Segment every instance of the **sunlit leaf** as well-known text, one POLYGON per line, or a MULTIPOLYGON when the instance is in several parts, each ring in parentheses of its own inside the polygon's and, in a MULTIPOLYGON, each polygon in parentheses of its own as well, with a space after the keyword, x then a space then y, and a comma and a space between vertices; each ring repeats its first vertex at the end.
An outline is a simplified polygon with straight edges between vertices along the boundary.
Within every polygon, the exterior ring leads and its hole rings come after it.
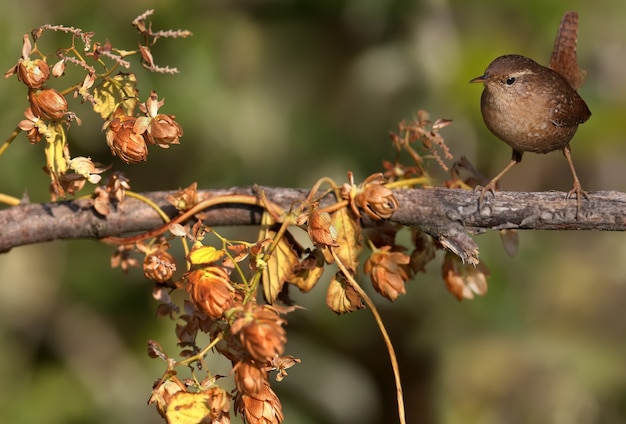
POLYGON ((60 182, 60 178, 67 173, 68 169, 69 155, 64 127, 59 123, 55 123, 47 126, 43 134, 46 140, 45 150, 46 162, 46 169, 50 176, 51 180, 51 188, 53 199, 58 195, 62 196, 66 193, 60 182))
POLYGON ((267 261, 267 265, 263 272, 263 288, 265 298, 270 304, 274 302, 281 291, 284 284, 293 273, 293 269, 298 265, 298 256, 287 238, 283 237, 279 240, 278 244, 267 261))
MULTIPOLYGON (((265 258, 265 266, 262 273, 262 281, 264 297, 269 304, 273 303, 281 291, 284 284, 293 274, 293 270, 298 264, 298 255, 295 249, 301 250, 289 232, 285 232, 279 241, 269 258, 265 258)), ((265 250, 272 244, 278 233, 273 228, 274 221, 268 213, 264 213, 262 217, 262 229, 259 233, 259 240, 265 240, 269 239, 273 242, 266 245, 265 250)))
POLYGON ((341 208, 332 215, 332 225, 337 232, 337 236, 336 240, 338 247, 334 248, 337 255, 348 269, 355 271, 358 267, 358 262, 359 256, 363 248, 362 230, 359 222, 350 215, 347 208, 341 208))
POLYGON ((212 246, 202 246, 192 251, 189 255, 188 258, 191 263, 195 265, 206 264, 212 263, 219 260, 227 253, 223 250, 219 250, 212 246))
POLYGON ((105 80, 93 90, 96 102, 93 107, 94 111, 100 114, 103 119, 108 119, 118 107, 122 107, 126 115, 132 116, 136 105, 138 101, 136 85, 137 83, 136 76, 132 73, 127 74, 123 73, 119 74, 105 80))
POLYGON ((167 407, 166 416, 168 424, 198 424, 202 422, 204 418, 208 416, 211 412, 207 403, 210 396, 205 393, 191 393, 182 391, 175 394, 170 401, 167 407))

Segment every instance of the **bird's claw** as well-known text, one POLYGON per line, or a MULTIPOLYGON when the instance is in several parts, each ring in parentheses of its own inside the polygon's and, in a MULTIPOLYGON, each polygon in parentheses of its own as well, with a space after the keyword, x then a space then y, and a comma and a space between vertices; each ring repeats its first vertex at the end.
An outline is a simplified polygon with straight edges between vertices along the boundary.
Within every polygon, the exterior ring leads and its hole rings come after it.
POLYGON ((588 199, 589 197, 587 192, 583 190, 579 182, 575 181, 572 189, 567 193, 566 199, 571 199, 572 195, 576 195, 577 205, 576 216, 576 220, 579 217, 581 209, 581 199, 583 198, 588 199))
POLYGON ((478 202, 479 210, 484 204, 484 197, 486 192, 490 192, 491 193, 493 197, 495 197, 496 183, 493 180, 484 187, 477 186, 474 188, 474 192, 476 192, 480 191, 480 194, 478 202))

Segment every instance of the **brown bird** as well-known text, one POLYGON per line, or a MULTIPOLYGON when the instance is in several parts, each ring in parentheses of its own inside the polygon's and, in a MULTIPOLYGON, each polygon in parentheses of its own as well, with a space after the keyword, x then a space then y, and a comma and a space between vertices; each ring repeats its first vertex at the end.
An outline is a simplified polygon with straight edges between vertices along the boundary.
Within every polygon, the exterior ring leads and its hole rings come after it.
POLYGON ((551 68, 545 67, 526 57, 519 55, 507 55, 496 58, 487 68, 484 74, 471 80, 472 83, 480 82, 484 84, 484 90, 481 97, 481 110, 485 124, 491 132, 513 149, 511 162, 482 189, 479 200, 480 205, 487 190, 494 194, 497 183, 508 170, 521 161, 524 152, 546 153, 556 150, 562 150, 568 162, 574 181, 572 190, 568 193, 567 198, 575 194, 577 198, 577 217, 581 207, 581 197, 587 197, 587 193, 583 191, 571 158, 570 141, 576 132, 579 124, 584 123, 591 116, 591 112, 576 90, 584 79, 584 74, 576 65, 577 12, 566 12, 558 32, 551 60, 551 68))

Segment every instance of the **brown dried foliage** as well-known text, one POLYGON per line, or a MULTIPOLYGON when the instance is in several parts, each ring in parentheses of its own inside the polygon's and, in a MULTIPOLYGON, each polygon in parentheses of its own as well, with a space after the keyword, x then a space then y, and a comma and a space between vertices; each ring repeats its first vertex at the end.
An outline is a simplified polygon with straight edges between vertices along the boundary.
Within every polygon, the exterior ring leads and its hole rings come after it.
MULTIPOLYGON (((155 291, 155 298, 162 302, 159 314, 177 320, 176 330, 181 360, 175 361, 161 353, 153 355, 167 362, 167 370, 159 385, 169 384, 174 367, 185 365, 201 371, 204 358, 210 350, 231 360, 235 382, 234 409, 248 423, 279 423, 283 419, 281 403, 270 386, 269 375, 275 372, 278 382, 287 375, 286 369, 301 361, 285 353, 287 314, 297 309, 287 294, 290 285, 306 293, 320 284, 325 269, 336 262, 341 268, 326 285, 326 304, 338 315, 364 308, 363 291, 353 284, 359 273, 361 255, 368 245, 371 250, 361 269, 370 279, 375 290, 392 302, 407 291, 406 283, 432 262, 440 246, 428 235, 416 229, 410 229, 411 247, 399 245, 395 240, 403 227, 385 222, 399 206, 392 188, 430 186, 431 179, 416 148, 425 148, 430 155, 436 145, 447 157, 447 149, 438 131, 449 121, 438 121, 431 125, 422 111, 413 123, 400 125, 401 133, 392 137, 393 146, 408 153, 412 163, 408 165, 400 162, 400 158, 382 163, 386 172, 373 174, 358 184, 350 172, 347 182, 341 185, 329 183, 338 200, 336 204, 321 209, 318 183, 303 203, 286 212, 266 200, 262 192, 251 203, 263 205, 265 211, 257 240, 249 243, 224 239, 199 221, 182 226, 183 217, 201 216, 203 207, 233 202, 231 195, 200 199, 195 182, 167 199, 182 213, 180 221, 169 227, 174 235, 194 244, 186 258, 189 268, 177 281, 164 265, 174 262, 166 251, 170 243, 154 241, 143 248, 137 245, 144 254, 144 271, 149 278, 173 291, 184 288, 188 294, 181 313, 163 287, 155 291), (304 248, 291 233, 298 227, 309 236, 310 247, 304 248), (379 225, 363 232, 362 217, 378 221, 379 225), (196 344, 200 333, 208 334, 211 341, 205 348, 196 344), (221 248, 206 244, 210 235, 215 235, 221 248), (257 303, 261 293, 265 303, 257 303)), ((486 291, 485 273, 480 266, 475 272, 448 253, 443 264, 442 272, 447 288, 458 298, 468 298, 486 291)), ((146 133, 160 103, 154 94, 142 108, 146 117, 141 127, 146 133)), ((131 263, 127 253, 130 246, 126 245, 116 253, 116 262, 127 268, 131 263)), ((206 394, 206 387, 193 384, 185 389, 186 393, 206 394)), ((455 165, 449 185, 457 184, 459 167, 455 165)), ((209 388, 220 386, 212 379, 209 388)))
MULTIPOLYGON (((253 199, 227 195, 216 198, 199 198, 196 182, 167 199, 182 215, 158 231, 119 241, 110 263, 126 272, 141 265, 146 278, 154 282, 153 297, 160 303, 157 315, 173 319, 179 348, 178 359, 169 356, 156 341, 149 341, 148 354, 165 362, 166 371, 155 384, 150 401, 170 423, 177 423, 183 413, 200 423, 229 424, 232 398, 235 412, 242 415, 247 423, 280 423, 283 419, 282 404, 272 389, 268 376, 275 372, 278 382, 287 375, 286 370, 301 360, 285 353, 287 314, 299 309, 287 294, 291 285, 306 293, 321 284, 326 284, 326 304, 336 314, 350 313, 370 304, 358 281, 361 257, 367 246, 371 250, 362 268, 377 292, 393 302, 406 291, 405 283, 427 267, 440 247, 428 234, 410 228, 411 247, 399 245, 395 237, 403 228, 386 222, 400 206, 393 190, 434 185, 419 150, 423 150, 447 172, 445 161, 452 157, 439 131, 451 122, 442 118, 431 123, 426 112, 420 110, 411 122, 402 121, 390 138, 397 157, 383 161, 382 170, 356 183, 351 172, 343 185, 321 178, 304 201, 286 211, 268 201, 261 191, 253 199), (264 208, 263 222, 257 239, 251 242, 227 240, 200 222, 205 207, 239 202, 264 208), (228 395, 208 369, 204 358, 212 352, 226 357, 232 364, 235 391, 228 395), (185 248, 185 270, 170 249, 172 237, 179 237, 185 248), (322 208, 319 201, 331 191, 337 200, 335 204, 322 208), (320 278, 330 264, 339 268, 326 283, 320 278), (294 230, 309 236, 307 248, 296 241, 294 230), (363 232, 362 219, 378 221, 380 225, 363 232), (192 370, 192 378, 181 380, 176 367, 192 370), (208 345, 198 345, 202 335, 208 335, 208 345), (195 216, 197 222, 183 225, 195 216), (319 188, 328 183, 328 192, 319 188)), ((184 132, 174 115, 159 112, 165 103, 153 90, 143 104, 139 99, 135 73, 114 71, 133 67, 128 56, 139 55, 142 66, 154 72, 175 73, 177 69, 156 65, 151 48, 162 37, 188 37, 188 30, 154 31, 148 19, 154 11, 149 10, 132 21, 142 39, 136 51, 120 49, 108 42, 93 41, 96 34, 72 27, 45 25, 24 36, 21 58, 4 76, 15 75, 25 87, 29 104, 19 125, 30 143, 46 142, 46 170, 51 179, 52 198, 75 194, 88 182, 98 184, 107 169, 84 157, 72 158, 66 133, 72 121, 81 122, 70 109, 65 96, 69 93, 82 99, 103 121, 106 142, 112 154, 130 165, 147 160, 150 145, 166 148, 179 143, 184 132), (52 68, 45 62, 50 56, 38 50, 37 41, 47 31, 58 31, 70 35, 70 44, 57 50, 52 68), (50 75, 61 80, 70 64, 85 73, 63 91, 48 87, 50 75)), ((460 300, 487 292, 485 265, 474 268, 463 264, 456 256, 446 253, 441 272, 448 290, 460 300)), ((92 206, 103 217, 124 206, 127 194, 142 199, 130 190, 129 179, 115 171, 93 191, 92 206)), ((464 158, 453 165, 447 187, 470 188, 481 179, 464 158), (471 176, 463 181, 460 172, 470 171, 471 176)), ((513 246, 515 237, 507 233, 506 244, 513 246)))
MULTIPOLYGON (((173 144, 178 144, 183 131, 173 115, 156 113, 163 104, 153 91, 146 102, 140 105, 138 114, 133 108, 138 102, 134 73, 115 73, 117 68, 131 69, 132 65, 125 58, 136 54, 145 59, 145 50, 162 37, 185 37, 192 34, 187 31, 152 31, 150 23, 145 20, 151 13, 146 13, 141 20, 142 24, 135 26, 143 39, 136 51, 117 48, 107 40, 103 42, 93 41, 95 33, 76 28, 59 25, 44 25, 23 36, 21 56, 15 65, 5 72, 5 79, 14 75, 25 86, 29 105, 24 113, 25 117, 17 127, 26 133, 28 140, 34 144, 46 140, 46 165, 43 170, 50 176, 50 191, 52 199, 72 195, 83 188, 85 181, 94 182, 87 178, 82 179, 69 164, 72 158, 66 133, 72 122, 82 123, 76 112, 68 110, 67 93, 74 93, 74 97, 80 96, 105 121, 103 126, 106 131, 106 140, 113 154, 129 164, 147 160, 148 144, 166 148, 173 144), (59 47, 51 55, 39 50, 37 41, 49 31, 61 32, 69 35, 69 45, 59 47), (49 87, 50 75, 62 81, 66 78, 65 69, 70 63, 84 72, 78 81, 70 81, 65 90, 49 87), (51 69, 46 60, 51 58, 56 61, 51 69)), ((156 72, 173 72, 172 68, 162 68, 154 66, 150 69, 156 72)), ((14 132, 11 140, 20 132, 14 132)))

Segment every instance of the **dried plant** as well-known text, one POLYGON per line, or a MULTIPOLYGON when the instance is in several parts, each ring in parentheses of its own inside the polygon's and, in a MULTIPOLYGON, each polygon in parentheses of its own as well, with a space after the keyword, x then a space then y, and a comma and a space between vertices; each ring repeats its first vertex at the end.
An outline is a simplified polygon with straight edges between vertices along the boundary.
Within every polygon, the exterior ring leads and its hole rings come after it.
POLYGON ((157 66, 153 63, 150 47, 161 37, 186 37, 192 34, 187 31, 152 31, 151 25, 145 21, 154 11, 147 11, 132 23, 142 37, 138 50, 125 50, 112 46, 108 40, 104 42, 94 41, 95 34, 78 28, 56 25, 44 25, 24 35, 21 55, 16 64, 5 73, 6 78, 16 75, 27 91, 28 105, 24 113, 25 118, 0 147, 0 157, 19 133, 23 130, 32 144, 45 142, 46 163, 45 170, 50 177, 50 192, 53 200, 75 194, 88 182, 96 185, 100 180, 93 176, 103 172, 104 168, 91 162, 90 158, 72 158, 67 136, 71 121, 81 122, 76 111, 69 110, 66 96, 72 93, 75 98, 80 97, 104 121, 103 127, 106 131, 106 140, 112 153, 129 164, 147 160, 148 147, 153 144, 166 149, 171 144, 178 144, 183 131, 173 115, 158 113, 163 104, 154 90, 143 104, 138 97, 136 75, 132 72, 121 72, 120 68, 130 70, 132 63, 124 59, 139 54, 143 66, 154 72, 175 73, 177 69, 157 66), (38 49, 37 41, 49 31, 61 32, 68 35, 68 45, 59 47, 52 55, 38 49), (65 79, 65 67, 72 64, 85 73, 79 81, 70 81, 65 89, 59 90, 49 87, 50 76, 61 80, 65 79), (51 67, 48 60, 57 60, 51 67))
MULTIPOLYGON (((405 422, 400 376, 393 347, 374 303, 362 288, 364 274, 369 277, 375 290, 391 302, 406 293, 406 283, 425 268, 442 246, 423 232, 386 222, 400 206, 394 191, 435 185, 424 163, 432 159, 446 171, 452 156, 439 132, 451 122, 442 118, 431 123, 427 113, 421 110, 411 122, 402 121, 390 138, 396 154, 393 161, 383 161, 381 173, 373 174, 358 184, 351 173, 343 184, 323 177, 312 187, 307 198, 287 211, 268 200, 260 189, 256 196, 228 195, 201 198, 195 182, 168 200, 181 213, 172 219, 150 202, 166 223, 157 229, 131 237, 109 237, 103 241, 116 245, 110 264, 126 272, 132 267, 142 267, 145 277, 153 282, 159 316, 171 319, 180 350, 175 355, 164 351, 156 340, 148 342, 148 354, 163 361, 165 370, 152 389, 150 401, 170 424, 194 422, 229 423, 232 410, 250 424, 283 422, 282 404, 273 390, 271 376, 280 382, 300 359, 285 353, 287 315, 300 309, 288 296, 291 285, 305 293, 318 285, 325 284, 327 306, 337 314, 351 313, 367 305, 375 316, 386 343, 396 380, 400 421, 405 422), (257 206, 264 212, 257 240, 243 241, 229 240, 197 219, 207 208, 236 203, 257 206), (230 360, 236 389, 227 393, 205 360, 210 351, 230 360), (395 242, 399 231, 410 231, 411 246, 403 246, 395 242), (309 245, 301 245, 292 234, 299 228, 309 235, 309 245), (185 258, 176 258, 169 247, 178 241, 184 246, 185 258), (320 200, 331 192, 337 200, 330 206, 320 207, 320 200), (321 275, 330 267, 335 276, 324 283, 321 275), (381 223, 364 231, 364 219, 381 223), (188 368, 192 377, 180 380, 179 371, 188 368)), ((138 50, 125 50, 95 39, 95 34, 78 28, 46 24, 24 36, 22 56, 4 76, 16 75, 27 91, 28 104, 24 119, 0 148, 1 156, 21 131, 31 143, 45 143, 46 171, 50 178, 50 193, 53 200, 74 195, 88 183, 95 185, 91 198, 93 210, 104 217, 116 208, 123 208, 128 195, 149 203, 149 200, 130 190, 130 181, 116 170, 105 180, 101 175, 110 170, 84 157, 72 157, 67 137, 71 121, 80 124, 77 111, 69 110, 66 96, 74 95, 103 120, 104 139, 113 154, 129 164, 146 161, 151 145, 166 148, 179 143, 184 132, 174 116, 159 112, 164 105, 154 90, 143 102, 138 98, 136 77, 128 58, 139 55, 141 65, 154 72, 177 73, 176 68, 156 65, 150 49, 161 37, 190 37, 189 31, 153 31, 148 18, 154 13, 149 10, 132 21, 141 38, 138 50), (50 56, 39 50, 36 42, 49 31, 64 32, 69 44, 50 56), (83 76, 60 91, 48 87, 49 77, 63 78, 66 65, 81 69, 83 76), (57 60, 51 67, 46 61, 57 60)), ((463 264, 457 256, 447 252, 442 268, 443 279, 450 292, 461 300, 486 293, 486 267, 463 264)), ((449 187, 470 188, 473 181, 460 179, 460 170, 473 170, 465 159, 452 166, 451 179, 443 184, 449 187)), ((12 205, 19 201, 3 196, 12 205)))

